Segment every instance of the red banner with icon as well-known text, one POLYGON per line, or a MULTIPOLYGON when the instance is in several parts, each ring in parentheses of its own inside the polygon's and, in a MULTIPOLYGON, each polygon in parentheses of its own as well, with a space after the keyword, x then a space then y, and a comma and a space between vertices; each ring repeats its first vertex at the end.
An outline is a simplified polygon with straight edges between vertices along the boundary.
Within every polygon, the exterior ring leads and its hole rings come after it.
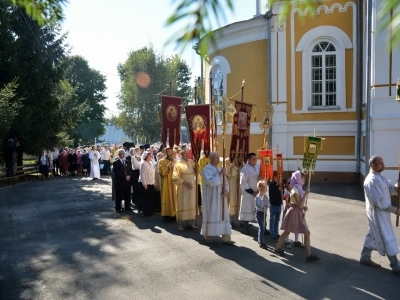
POLYGON ((273 165, 274 161, 273 156, 273 150, 267 150, 261 149, 257 151, 258 153, 258 158, 261 159, 260 170, 260 177, 268 181, 272 179, 273 177, 273 165))
POLYGON ((167 142, 172 149, 174 145, 180 145, 181 121, 181 110, 182 98, 178 97, 162 95, 161 103, 162 115, 162 143, 167 146, 167 142))
POLYGON ((199 160, 201 151, 203 146, 204 153, 210 153, 210 126, 211 116, 210 118, 211 111, 211 107, 208 103, 204 105, 195 105, 185 106, 186 117, 188 124, 188 129, 190 137, 192 151, 194 159, 196 162, 199 160))
POLYGON ((231 162, 236 161, 239 163, 243 162, 249 152, 249 145, 250 127, 251 117, 252 105, 241 101, 235 101, 234 107, 235 105, 236 112, 233 117, 232 130, 230 150, 230 154, 229 154, 231 162))

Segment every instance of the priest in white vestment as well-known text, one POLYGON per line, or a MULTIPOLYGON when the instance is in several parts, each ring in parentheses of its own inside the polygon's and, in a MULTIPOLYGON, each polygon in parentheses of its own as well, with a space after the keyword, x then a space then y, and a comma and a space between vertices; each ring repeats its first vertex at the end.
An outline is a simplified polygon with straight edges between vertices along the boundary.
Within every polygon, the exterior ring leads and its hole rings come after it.
POLYGON ((360 263, 364 265, 375 267, 381 266, 371 260, 371 254, 373 250, 377 250, 380 255, 388 257, 393 273, 400 275, 400 263, 397 257, 399 250, 396 238, 391 222, 391 213, 400 216, 400 209, 391 205, 391 195, 397 195, 398 187, 395 186, 380 173, 384 170, 384 163, 382 158, 378 156, 372 156, 369 161, 370 171, 364 182, 365 201, 369 227, 361 254, 360 263))
POLYGON ((92 146, 92 149, 89 154, 89 158, 91 162, 90 171, 90 178, 95 179, 101 178, 100 177, 100 169, 99 160, 101 156, 99 151, 96 150, 95 146, 92 146))
POLYGON ((180 152, 181 156, 181 160, 177 161, 174 167, 173 175, 172 179, 173 183, 177 186, 177 214, 178 230, 183 230, 187 227, 193 229, 197 229, 195 222, 197 205, 196 204, 197 199, 196 196, 196 174, 195 165, 194 161, 188 158, 188 149, 184 149, 180 152))
POLYGON ((242 194, 241 199, 241 203, 239 215, 239 220, 244 221, 244 234, 249 234, 249 222, 255 220, 255 198, 258 193, 257 189, 257 185, 259 178, 259 174, 256 167, 257 161, 257 157, 255 153, 249 153, 247 156, 247 163, 243 167, 240 172, 240 183, 242 194))
POLYGON ((202 216, 203 216, 201 233, 204 237, 207 243, 212 243, 212 236, 222 236, 223 242, 225 244, 233 245, 235 243, 231 239, 231 229, 227 199, 226 197, 229 190, 228 180, 225 180, 225 185, 223 190, 223 176, 225 176, 225 169, 218 167, 219 159, 219 155, 215 152, 211 152, 209 155, 210 163, 203 168, 202 175, 203 182, 202 185, 202 216), (222 220, 222 214, 223 213, 224 217, 222 220), (224 205, 222 205, 222 201, 224 201, 224 205))

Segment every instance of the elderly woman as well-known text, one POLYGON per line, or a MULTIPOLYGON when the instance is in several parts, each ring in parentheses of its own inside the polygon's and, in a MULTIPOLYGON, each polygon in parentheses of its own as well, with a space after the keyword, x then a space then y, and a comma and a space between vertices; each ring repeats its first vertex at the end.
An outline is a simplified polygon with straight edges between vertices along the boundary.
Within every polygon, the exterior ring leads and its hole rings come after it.
POLYGON ((42 180, 49 179, 49 171, 50 161, 45 150, 44 149, 41 153, 41 155, 38 160, 39 171, 42 175, 42 180))
POLYGON ((152 154, 148 151, 144 151, 141 158, 139 182, 141 182, 143 187, 143 193, 141 209, 142 209, 142 216, 149 216, 152 214, 152 210, 154 206, 155 198, 155 188, 157 188, 155 181, 155 170, 154 166, 152 162, 152 154))

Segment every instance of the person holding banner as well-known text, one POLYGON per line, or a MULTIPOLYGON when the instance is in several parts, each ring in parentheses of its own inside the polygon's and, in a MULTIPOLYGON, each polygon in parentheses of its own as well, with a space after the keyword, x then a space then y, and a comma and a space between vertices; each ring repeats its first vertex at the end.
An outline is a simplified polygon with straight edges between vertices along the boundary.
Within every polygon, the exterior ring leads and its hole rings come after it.
POLYGON ((259 178, 259 174, 256 169, 257 157, 255 153, 249 153, 246 158, 247 162, 243 167, 240 172, 240 184, 242 192, 241 201, 240 211, 239 216, 239 220, 244 221, 244 229, 243 233, 249 236, 249 222, 255 220, 255 209, 254 202, 257 195, 257 183, 259 178))
POLYGON ((303 191, 302 186, 304 183, 304 174, 299 171, 297 171, 292 174, 290 185, 288 187, 290 190, 290 204, 291 206, 288 210, 284 219, 282 223, 281 229, 284 230, 278 241, 274 252, 279 255, 283 257, 285 256, 285 252, 281 248, 282 244, 284 243, 286 238, 291 232, 296 233, 303 233, 304 235, 306 255, 306 262, 315 262, 321 260, 318 256, 311 254, 310 236, 310 232, 306 221, 304 217, 304 211, 307 211, 307 207, 305 206, 305 202, 310 190, 303 191))
POLYGON ((196 193, 195 178, 196 174, 194 161, 188 158, 188 149, 181 150, 181 155, 182 159, 180 161, 176 162, 173 173, 173 181, 177 186, 177 212, 178 230, 183 231, 187 227, 193 229, 197 229, 197 226, 194 224, 196 216, 196 193))
POLYGON ((226 172, 224 168, 218 168, 219 156, 217 152, 212 152, 209 154, 210 164, 205 166, 202 172, 202 177, 203 181, 202 185, 203 189, 202 198, 203 201, 202 206, 202 212, 203 216, 201 233, 207 243, 212 243, 212 236, 217 236, 222 235, 223 244, 233 245, 235 243, 231 239, 231 228, 229 220, 229 215, 228 206, 226 202, 226 197, 229 190, 229 186, 227 180, 225 180, 225 186, 223 186, 223 175, 224 177, 226 172))
POLYGON ((373 156, 369 159, 370 171, 364 182, 364 186, 366 209, 369 226, 361 254, 360 264, 375 267, 381 266, 371 260, 371 254, 373 250, 378 251, 380 255, 387 256, 390 262, 390 266, 394 274, 400 275, 400 263, 397 257, 399 250, 397 240, 391 224, 391 213, 400 216, 400 208, 396 207, 391 204, 391 195, 397 195, 398 191, 398 187, 390 183, 381 173, 385 166, 382 158, 378 156, 373 156))

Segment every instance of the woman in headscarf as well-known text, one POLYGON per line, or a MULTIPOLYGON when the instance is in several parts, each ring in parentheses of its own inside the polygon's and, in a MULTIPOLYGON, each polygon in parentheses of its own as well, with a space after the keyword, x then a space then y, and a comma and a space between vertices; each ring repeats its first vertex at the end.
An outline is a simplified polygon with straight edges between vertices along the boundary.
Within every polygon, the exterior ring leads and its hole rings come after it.
POLYGON ((303 233, 304 237, 306 254, 306 261, 309 262, 319 261, 321 259, 317 256, 311 254, 310 237, 310 232, 307 224, 305 219, 304 212, 308 210, 305 205, 310 189, 304 191, 302 187, 304 184, 304 174, 299 171, 295 171, 292 175, 290 183, 287 188, 290 190, 290 204, 291 206, 286 213, 286 214, 281 226, 281 230, 284 230, 278 241, 275 249, 275 253, 283 257, 286 253, 281 248, 286 238, 291 232, 296 233, 303 233))
POLYGON ((41 155, 38 160, 39 172, 40 172, 42 176, 42 180, 49 179, 49 169, 50 161, 45 150, 44 149, 41 153, 41 155))
POLYGON ((99 163, 100 155, 99 151, 97 151, 95 146, 92 146, 92 150, 90 151, 89 156, 91 162, 90 169, 90 177, 94 180, 100 178, 100 167, 99 163))
POLYGON ((152 214, 155 200, 155 188, 157 188, 155 181, 155 171, 154 166, 152 162, 152 154, 148 151, 144 151, 141 158, 140 173, 139 181, 143 185, 142 202, 141 208, 142 210, 142 216, 149 216, 152 214))
POLYGON ((66 150, 63 150, 60 155, 59 157, 60 161, 60 163, 61 175, 66 176, 68 176, 68 158, 66 150))

